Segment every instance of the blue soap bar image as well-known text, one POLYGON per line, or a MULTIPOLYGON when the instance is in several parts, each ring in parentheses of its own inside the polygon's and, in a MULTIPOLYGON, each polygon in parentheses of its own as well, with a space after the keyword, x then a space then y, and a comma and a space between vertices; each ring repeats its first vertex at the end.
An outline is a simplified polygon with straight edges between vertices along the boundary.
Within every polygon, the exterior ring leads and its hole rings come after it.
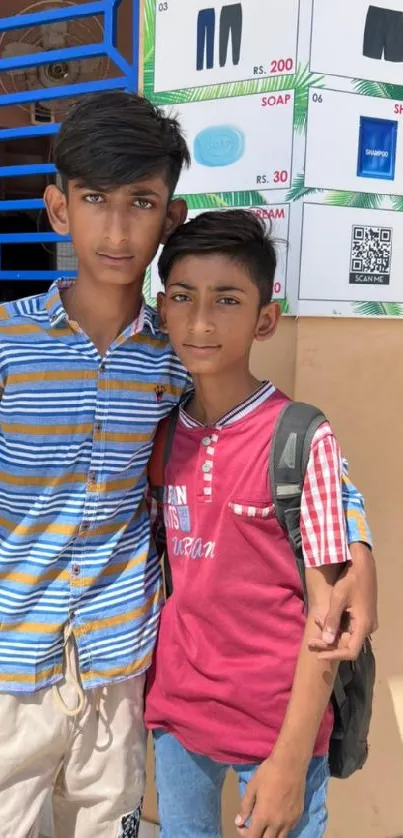
POLYGON ((195 137, 193 151, 195 161, 201 165, 211 167, 228 166, 238 161, 243 156, 245 145, 244 134, 236 127, 228 125, 216 125, 204 129, 195 137))
POLYGON ((395 176, 396 153, 397 143, 398 121, 368 117, 360 117, 360 123, 359 142, 357 176, 364 177, 393 180, 395 176))

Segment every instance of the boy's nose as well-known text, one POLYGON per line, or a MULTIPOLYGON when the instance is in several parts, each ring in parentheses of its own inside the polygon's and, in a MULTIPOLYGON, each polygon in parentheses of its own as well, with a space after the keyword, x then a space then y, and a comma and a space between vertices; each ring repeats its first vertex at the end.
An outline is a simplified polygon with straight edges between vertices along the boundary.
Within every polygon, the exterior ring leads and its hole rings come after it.
POLYGON ((129 237, 128 234, 128 226, 127 221, 122 214, 123 213, 115 212, 109 215, 105 225, 105 239, 115 246, 127 241, 129 237))
POLYGON ((210 308, 199 307, 193 311, 190 317, 189 328, 194 335, 201 334, 211 333, 215 328, 210 308))

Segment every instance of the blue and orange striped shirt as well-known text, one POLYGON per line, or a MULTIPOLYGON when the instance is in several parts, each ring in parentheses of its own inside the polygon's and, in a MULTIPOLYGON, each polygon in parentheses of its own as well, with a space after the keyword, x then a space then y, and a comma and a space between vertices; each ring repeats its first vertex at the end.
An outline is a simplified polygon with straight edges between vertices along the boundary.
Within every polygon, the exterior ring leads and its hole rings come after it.
POLYGON ((90 339, 67 317, 56 282, 47 293, 0 306, 0 691, 31 692, 55 683, 62 678, 63 654, 63 627, 71 623, 76 638, 82 682, 87 689, 143 672, 149 665, 155 640, 161 599, 160 571, 157 555, 150 537, 149 517, 145 503, 146 470, 157 422, 169 413, 187 386, 187 375, 158 326, 157 313, 144 305, 140 322, 123 331, 102 359, 90 339))

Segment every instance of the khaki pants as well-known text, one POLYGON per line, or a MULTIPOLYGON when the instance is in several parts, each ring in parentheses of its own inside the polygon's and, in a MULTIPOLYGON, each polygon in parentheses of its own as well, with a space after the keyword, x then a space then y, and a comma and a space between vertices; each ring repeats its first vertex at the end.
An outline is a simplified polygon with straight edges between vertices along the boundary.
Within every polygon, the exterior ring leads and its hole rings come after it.
POLYGON ((61 686, 42 690, 34 694, 0 694, 0 838, 37 838, 40 814, 48 792, 52 790, 54 838, 136 838, 140 804, 145 785, 145 732, 143 722, 144 675, 84 693, 79 680, 74 643, 71 637, 66 642, 65 675, 61 686))

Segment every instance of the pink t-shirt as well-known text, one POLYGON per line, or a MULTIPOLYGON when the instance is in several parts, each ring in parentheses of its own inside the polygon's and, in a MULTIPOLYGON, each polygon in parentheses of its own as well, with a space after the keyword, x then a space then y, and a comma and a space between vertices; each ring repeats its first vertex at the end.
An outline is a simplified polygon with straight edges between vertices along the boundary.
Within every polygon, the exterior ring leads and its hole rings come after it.
MULTIPOLYGON (((288 399, 266 383, 251 397, 211 427, 205 428, 182 412, 175 432, 170 460, 167 466, 164 511, 169 558, 173 577, 173 592, 163 609, 156 651, 147 686, 146 725, 172 732, 188 750, 228 763, 262 762, 270 754, 277 739, 288 704, 305 623, 302 588, 293 552, 275 517, 268 481, 269 448, 278 416, 288 399)), ((333 436, 327 423, 320 428, 312 444, 308 482, 304 489, 304 552, 307 566, 343 561, 348 558, 341 498, 341 459, 333 436)), ((314 755, 327 754, 333 716, 329 707, 319 731, 314 755)))

